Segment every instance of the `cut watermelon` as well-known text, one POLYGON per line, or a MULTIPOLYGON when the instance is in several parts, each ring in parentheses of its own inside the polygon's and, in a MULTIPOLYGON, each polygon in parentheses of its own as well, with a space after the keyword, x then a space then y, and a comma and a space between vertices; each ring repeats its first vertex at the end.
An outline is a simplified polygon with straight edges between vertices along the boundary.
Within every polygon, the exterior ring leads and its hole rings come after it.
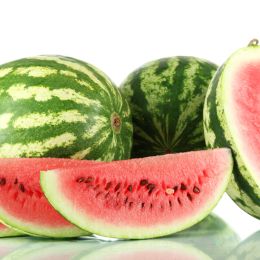
POLYGON ((245 211, 260 220, 260 162, 259 158, 260 148, 260 83, 260 46, 257 45, 257 41, 253 40, 248 47, 240 49, 231 55, 228 60, 224 63, 215 75, 209 87, 205 102, 204 111, 204 126, 206 143, 209 148, 228 147, 232 150, 234 157, 234 171, 227 192, 237 205, 245 211))
POLYGON ((88 233, 76 227, 63 218, 60 214, 56 212, 46 199, 41 189, 39 181, 40 177, 40 170, 47 170, 57 168, 64 168, 76 166, 86 166, 96 162, 65 159, 49 159, 45 158, 37 159, 20 158, 18 159, 0 159, 0 218, 2 222, 15 229, 24 233, 38 236, 59 237, 73 237, 83 235, 87 235, 88 233))
POLYGON ((81 228, 106 237, 129 238, 143 238, 158 237, 176 232, 195 224, 206 216, 214 207, 224 192, 228 184, 232 168, 232 157, 229 149, 218 149, 212 150, 183 153, 112 162, 83 168, 63 169, 41 172, 41 185, 46 196, 52 205, 67 219, 81 228))

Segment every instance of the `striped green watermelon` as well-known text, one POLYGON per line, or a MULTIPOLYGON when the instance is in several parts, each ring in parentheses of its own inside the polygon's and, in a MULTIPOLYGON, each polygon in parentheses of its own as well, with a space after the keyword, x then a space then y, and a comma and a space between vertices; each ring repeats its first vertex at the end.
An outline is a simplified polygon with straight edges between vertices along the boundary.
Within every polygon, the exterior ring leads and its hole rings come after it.
POLYGON ((90 64, 71 58, 60 56, 38 56, 14 61, 0 66, 0 157, 67 157, 77 159, 92 159, 106 161, 129 158, 132 140, 132 127, 129 106, 118 90, 106 75, 90 64))
POLYGON ((241 208, 253 216, 260 219, 260 159, 259 161, 260 145, 260 116, 259 118, 260 108, 259 104, 260 96, 260 47, 253 44, 245 48, 240 49, 231 56, 218 71, 214 77, 209 88, 206 99, 204 109, 204 126, 206 143, 208 147, 230 147, 233 151, 235 162, 233 175, 227 191, 230 196, 237 204, 241 208))
POLYGON ((205 148, 205 143, 203 133, 203 124, 202 119, 203 109, 203 105, 207 89, 210 81, 217 68, 216 65, 201 59, 193 57, 181 57, 176 57, 160 59, 148 63, 131 73, 123 83, 121 87, 122 93, 127 97, 133 114, 134 138, 132 157, 141 157, 172 152, 180 152, 205 148))

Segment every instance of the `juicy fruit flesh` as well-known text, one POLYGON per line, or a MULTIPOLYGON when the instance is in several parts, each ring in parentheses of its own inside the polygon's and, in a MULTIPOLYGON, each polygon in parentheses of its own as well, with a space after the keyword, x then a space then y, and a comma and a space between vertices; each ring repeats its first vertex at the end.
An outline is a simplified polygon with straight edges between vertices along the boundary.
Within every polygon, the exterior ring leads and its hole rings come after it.
MULTIPOLYGON (((4 222, 21 230, 41 235, 46 235, 44 229, 60 230, 64 229, 75 228, 72 224, 62 217, 58 212, 54 210, 45 197, 40 186, 39 177, 40 179, 40 170, 47 169, 70 167, 77 165, 86 165, 95 162, 64 159, 45 159, 0 159, 0 219, 4 218, 4 222), (22 222, 23 227, 20 226, 22 222)), ((48 235, 52 232, 49 230, 48 235)))
MULTIPOLYGON (((175 229, 189 222, 196 221, 208 210, 213 207, 224 191, 230 176, 232 161, 229 149, 218 149, 216 150, 185 153, 114 162, 92 167, 56 170, 41 173, 41 184, 48 199, 65 217, 82 228, 85 224, 94 233, 105 235, 109 225, 113 229, 121 229, 123 234, 128 229, 138 233, 137 228, 155 230, 155 237, 157 232, 166 232, 171 233, 171 228, 175 229)), ((138 237, 134 233, 130 237, 138 237)))
POLYGON ((246 151, 246 157, 253 163, 254 171, 258 175, 260 183, 260 163, 259 159, 260 147, 260 120, 259 116, 260 110, 260 60, 256 61, 244 62, 244 64, 239 66, 234 73, 234 77, 231 82, 231 86, 233 94, 230 97, 230 105, 232 108, 232 112, 229 116, 232 121, 236 123, 234 124, 241 127, 236 127, 235 131, 238 135, 238 144, 242 151, 246 151))

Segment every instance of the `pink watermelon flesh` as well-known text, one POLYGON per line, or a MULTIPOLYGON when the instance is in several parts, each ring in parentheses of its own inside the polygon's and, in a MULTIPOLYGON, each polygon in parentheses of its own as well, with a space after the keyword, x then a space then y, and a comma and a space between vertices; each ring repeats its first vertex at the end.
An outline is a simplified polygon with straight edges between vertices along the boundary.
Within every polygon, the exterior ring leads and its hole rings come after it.
POLYGON ((71 237, 83 235, 87 235, 88 233, 76 227, 61 216, 49 203, 45 197, 41 189, 39 180, 41 170, 48 170, 56 168, 65 168, 77 166, 88 166, 97 162, 65 159, 35 158, 21 158, 17 159, 0 159, 0 219, 8 225, 22 232, 38 236, 59 237, 71 237))
POLYGON ((216 150, 201 151, 167 155, 113 162, 102 165, 70 169, 60 169, 41 173, 41 185, 48 199, 57 210, 73 223, 84 229, 103 236, 123 238, 139 238, 154 237, 169 234, 181 230, 198 222, 210 212, 226 189, 232 169, 232 159, 229 149, 214 149, 216 150))
POLYGON ((230 102, 229 106, 232 107, 232 113, 230 113, 230 117, 234 122, 235 130, 237 137, 237 145, 241 148, 240 151, 246 151, 243 156, 245 157, 246 161, 250 160, 250 165, 254 168, 252 172, 255 174, 260 184, 260 162, 259 158, 260 148, 260 116, 259 118, 260 110, 260 83, 260 63, 259 59, 254 61, 250 60, 248 61, 244 61, 237 67, 233 77, 231 83, 232 94, 229 96, 230 102))

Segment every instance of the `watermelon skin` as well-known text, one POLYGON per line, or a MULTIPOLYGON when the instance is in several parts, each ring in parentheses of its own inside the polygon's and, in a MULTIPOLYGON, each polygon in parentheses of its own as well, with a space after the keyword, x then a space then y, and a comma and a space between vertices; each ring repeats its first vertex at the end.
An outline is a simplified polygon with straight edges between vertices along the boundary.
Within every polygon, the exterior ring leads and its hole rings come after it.
POLYGON ((206 93, 209 83, 217 68, 216 65, 208 61, 193 57, 178 56, 156 60, 144 65, 130 74, 122 84, 120 90, 127 99, 130 105, 132 113, 134 130, 132 157, 142 157, 167 153, 172 152, 182 152, 186 151, 204 149, 205 145, 203 130, 203 105, 206 93))
POLYGON ((0 157, 5 158, 32 157, 49 157, 83 159, 91 159, 105 161, 124 159, 129 158, 132 141, 132 126, 129 106, 118 90, 106 75, 92 65, 73 58, 58 56, 38 56, 14 61, 0 66, 0 133, 0 157))
POLYGON ((200 151, 166 155, 111 162, 94 166, 70 169, 60 169, 42 172, 40 179, 42 190, 53 207, 71 222, 83 229, 104 237, 138 239, 158 237, 178 232, 195 224, 207 216, 217 203, 225 191, 229 181, 232 169, 232 157, 229 149, 215 149, 217 150, 200 151))
POLYGON ((232 149, 234 160, 235 158, 233 172, 230 183, 227 190, 228 194, 239 207, 256 218, 260 219, 260 178, 255 177, 245 164, 244 160, 241 155, 241 151, 238 150, 236 142, 237 137, 231 133, 229 124, 226 117, 227 113, 224 108, 223 97, 227 88, 223 81, 223 75, 225 72, 227 66, 232 63, 232 59, 238 55, 253 51, 257 48, 259 53, 260 49, 259 47, 253 47, 251 46, 240 50, 233 54, 217 71, 212 80, 207 93, 204 106, 204 129, 206 145, 209 148, 228 147, 232 149))

